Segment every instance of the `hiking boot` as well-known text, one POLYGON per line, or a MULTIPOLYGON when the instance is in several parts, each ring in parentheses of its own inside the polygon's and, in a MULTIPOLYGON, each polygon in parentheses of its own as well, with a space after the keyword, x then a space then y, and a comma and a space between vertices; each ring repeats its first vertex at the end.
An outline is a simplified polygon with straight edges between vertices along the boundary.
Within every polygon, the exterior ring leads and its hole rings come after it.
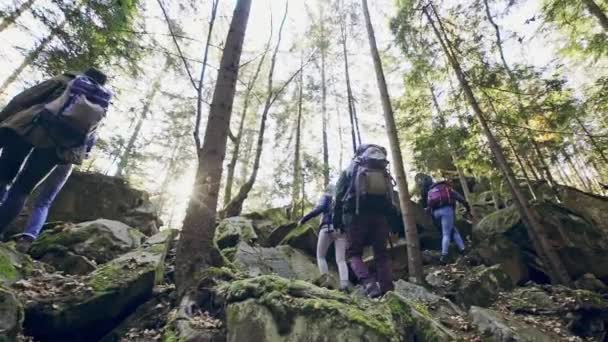
POLYGON ((446 255, 442 255, 439 260, 440 264, 443 265, 447 265, 448 263, 448 256, 446 255))
POLYGON ((382 292, 376 282, 371 282, 365 286, 365 292, 367 297, 372 298, 377 298, 381 296, 382 296, 382 292))
POLYGON ((339 291, 346 293, 350 293, 351 291, 351 289, 350 282, 346 281, 341 281, 340 284, 339 291))
POLYGON ((15 240, 16 244, 15 249, 19 252, 24 254, 28 252, 30 248, 30 247, 34 240, 31 236, 22 234, 22 235, 17 236, 15 240))

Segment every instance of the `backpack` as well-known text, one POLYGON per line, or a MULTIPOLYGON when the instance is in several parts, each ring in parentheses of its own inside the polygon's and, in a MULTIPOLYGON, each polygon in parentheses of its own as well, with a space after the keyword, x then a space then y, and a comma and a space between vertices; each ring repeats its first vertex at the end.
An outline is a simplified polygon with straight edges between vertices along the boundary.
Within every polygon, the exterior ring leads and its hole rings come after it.
POLYGON ((451 193, 452 189, 446 182, 440 182, 433 185, 429 190, 427 196, 427 206, 432 210, 447 206, 449 205, 452 206, 456 203, 451 193))
POLYGON ((58 148, 63 149, 74 149, 84 145, 91 135, 95 132, 106 113, 111 97, 111 93, 92 79, 83 75, 79 75, 68 83, 67 87, 59 97, 46 104, 38 117, 47 130, 51 138, 58 148))
POLYGON ((348 190, 345 195, 344 202, 355 200, 355 213, 359 215, 359 210, 361 206, 371 209, 379 210, 386 209, 393 206, 393 181, 387 169, 388 162, 386 149, 377 145, 364 145, 357 151, 357 155, 352 163, 351 182, 348 190))

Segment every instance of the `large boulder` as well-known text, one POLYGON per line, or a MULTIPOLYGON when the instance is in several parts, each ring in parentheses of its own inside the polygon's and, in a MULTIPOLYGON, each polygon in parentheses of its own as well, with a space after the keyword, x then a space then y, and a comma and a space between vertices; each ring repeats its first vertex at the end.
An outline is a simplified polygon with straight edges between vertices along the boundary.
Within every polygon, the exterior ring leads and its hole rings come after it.
MULTIPOLYGON (((124 222, 137 229, 149 236, 155 234, 162 223, 150 200, 149 194, 133 188, 121 178, 103 175, 104 174, 74 171, 64 187, 55 200, 49 214, 47 222, 73 222, 77 223, 95 220, 102 218, 124 222)), ((9 227, 7 235, 21 232, 29 214, 31 202, 29 203, 21 216, 9 227)), ((29 199, 35 199, 35 193, 29 199)))
POLYGON ((10 285, 23 278, 31 272, 33 267, 32 260, 27 256, 16 251, 13 244, 6 244, 0 243, 0 286, 5 285, 10 285))
POLYGON ((223 249, 237 246, 240 241, 250 244, 254 243, 258 238, 253 226, 253 222, 247 218, 237 216, 223 219, 216 228, 214 240, 220 249, 223 249))
POLYGON ((300 226, 294 226, 292 230, 286 235, 280 243, 280 245, 286 245, 305 251, 308 255, 312 256, 316 256, 316 247, 318 239, 316 225, 308 223, 300 226))
POLYGON ((227 341, 231 342, 260 341, 317 341, 321 342, 338 341, 449 341, 455 339, 448 331, 417 312, 399 295, 392 293, 379 302, 375 302, 320 288, 303 281, 292 281, 274 276, 262 276, 224 284, 219 291, 224 295, 227 305, 226 317, 227 341))
POLYGON ((557 340, 556 337, 547 334, 535 327, 513 319, 510 319, 503 314, 493 310, 472 306, 469 312, 470 318, 476 326, 480 334, 492 341, 501 342, 510 342, 514 341, 529 342, 551 342, 557 340))
POLYGON ((67 224, 61 225, 52 230, 44 232, 32 245, 30 253, 35 259, 40 259, 65 272, 79 274, 87 273, 89 260, 99 264, 105 263, 140 246, 145 237, 141 232, 120 222, 103 219, 75 224, 67 224))
POLYGON ((70 281, 75 288, 70 292, 65 290, 53 292, 49 291, 46 295, 28 299, 24 327, 27 334, 40 341, 86 341, 97 340, 114 327, 140 305, 150 298, 155 285, 163 281, 166 254, 176 234, 176 230, 165 230, 152 237, 139 248, 112 260, 78 282, 70 281))
POLYGON ((22 306, 13 293, 0 285, 0 341, 5 342, 16 341, 16 335, 21 330, 21 326, 23 319, 23 310, 22 306))
MULTIPOLYGON (((532 206, 539 217, 544 228, 546 237, 557 253, 571 277, 575 279, 580 277, 586 273, 590 273, 600 279, 608 280, 608 251, 605 247, 608 243, 608 227, 605 221, 595 221, 594 217, 599 220, 603 218, 603 214, 596 210, 580 208, 576 208, 577 212, 569 207, 546 202, 532 206)), ((515 283, 522 283, 530 279, 541 281, 547 280, 543 265, 528 236, 526 227, 522 221, 518 211, 513 205, 504 209, 497 211, 481 220, 474 228, 474 238, 477 243, 477 250, 486 264, 502 263, 505 270, 515 283)), ((592 204, 601 207, 606 201, 596 197, 573 192, 573 196, 578 196, 592 204)))
POLYGON ((312 280, 318 276, 319 272, 315 264, 313 259, 300 251, 289 246, 278 246, 273 248, 257 247, 253 247, 245 243, 241 242, 237 247, 234 257, 234 265, 245 273, 250 276, 269 275, 274 274, 282 277, 291 279, 312 280))
POLYGON ((458 292, 457 301, 467 307, 474 306, 488 307, 497 299, 500 292, 509 291, 513 286, 511 279, 503 270, 501 265, 496 265, 488 267, 481 265, 474 268, 472 274, 461 281, 458 287, 458 292))

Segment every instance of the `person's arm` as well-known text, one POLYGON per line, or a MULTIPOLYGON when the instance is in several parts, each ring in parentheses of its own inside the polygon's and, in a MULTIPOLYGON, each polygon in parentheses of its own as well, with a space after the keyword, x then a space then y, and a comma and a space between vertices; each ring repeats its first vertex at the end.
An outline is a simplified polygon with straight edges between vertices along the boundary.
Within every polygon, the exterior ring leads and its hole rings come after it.
POLYGON ((469 204, 463 196, 459 193, 453 190, 450 190, 451 192, 452 197, 457 201, 461 203, 466 209, 467 211, 471 209, 470 208, 469 204))
POLYGON ((344 197, 348 187, 348 176, 346 171, 343 171, 340 176, 338 180, 336 185, 336 189, 334 205, 333 209, 332 222, 333 226, 337 229, 341 229, 343 225, 342 219, 343 207, 343 203, 342 201, 344 197))
POLYGON ((43 82, 35 86, 25 90, 14 97, 5 107, 0 113, 0 123, 13 115, 32 106, 49 102, 61 94, 60 90, 61 90, 65 87, 66 83, 62 82, 59 78, 54 78, 43 82))
POLYGON ((324 194, 315 207, 299 221, 300 224, 304 224, 313 218, 323 213, 327 208, 330 204, 331 200, 330 196, 328 196, 324 194))

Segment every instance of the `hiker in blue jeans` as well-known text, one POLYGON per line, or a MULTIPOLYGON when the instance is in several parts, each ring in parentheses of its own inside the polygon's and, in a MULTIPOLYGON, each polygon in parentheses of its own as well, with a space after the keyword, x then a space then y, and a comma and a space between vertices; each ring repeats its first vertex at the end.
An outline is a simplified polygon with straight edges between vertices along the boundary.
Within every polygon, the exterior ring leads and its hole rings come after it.
POLYGON ((449 184, 445 181, 435 183, 430 187, 427 196, 427 208, 431 213, 434 219, 441 222, 442 234, 442 246, 440 262, 446 264, 450 242, 453 238, 459 250, 464 253, 465 247, 464 242, 458 230, 455 226, 455 205, 458 201, 466 208, 467 212, 470 211, 470 206, 463 196, 453 190, 449 184))

